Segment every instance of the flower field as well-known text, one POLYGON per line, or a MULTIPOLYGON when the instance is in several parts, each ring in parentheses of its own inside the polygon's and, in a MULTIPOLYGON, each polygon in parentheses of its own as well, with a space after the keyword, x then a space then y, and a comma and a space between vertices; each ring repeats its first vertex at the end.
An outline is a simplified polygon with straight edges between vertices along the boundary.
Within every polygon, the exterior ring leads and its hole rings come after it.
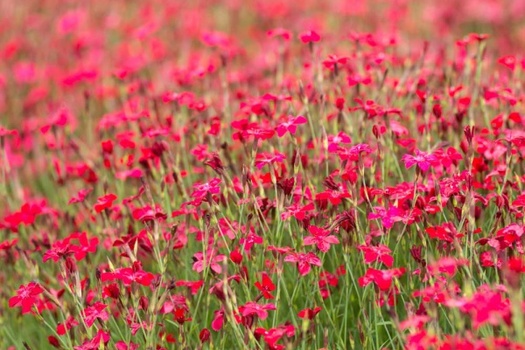
POLYGON ((148 350, 165 349, 379 349, 525 349, 525 295, 522 282, 525 271, 525 0, 360 1, 216 0, 110 0, 31 0, 0 2, 0 341, 0 349, 148 350))

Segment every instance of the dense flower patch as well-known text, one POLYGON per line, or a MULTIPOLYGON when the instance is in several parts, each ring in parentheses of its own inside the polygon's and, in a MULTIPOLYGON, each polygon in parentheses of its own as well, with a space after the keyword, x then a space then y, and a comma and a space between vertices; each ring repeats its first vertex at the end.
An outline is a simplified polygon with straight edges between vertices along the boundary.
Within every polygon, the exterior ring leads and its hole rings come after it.
POLYGON ((0 3, 0 196, 3 204, 0 210, 0 348, 9 349, 342 349, 525 349, 524 291, 525 121, 523 76, 525 68, 525 1, 300 1, 98 1, 29 1, 0 3))

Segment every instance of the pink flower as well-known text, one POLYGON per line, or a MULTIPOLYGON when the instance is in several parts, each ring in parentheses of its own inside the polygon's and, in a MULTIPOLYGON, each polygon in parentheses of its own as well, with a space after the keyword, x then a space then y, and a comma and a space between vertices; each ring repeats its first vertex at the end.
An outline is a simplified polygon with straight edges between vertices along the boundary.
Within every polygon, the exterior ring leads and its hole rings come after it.
POLYGON ((125 286, 129 286, 135 282, 140 284, 144 286, 149 286, 152 282, 155 277, 152 273, 146 272, 142 270, 141 263, 135 262, 132 268, 118 268, 113 271, 115 272, 105 272, 101 273, 101 281, 105 282, 106 281, 120 280, 125 286))
POLYGON ((304 43, 318 42, 321 38, 319 34, 316 32, 312 30, 306 32, 304 32, 299 36, 301 41, 304 43))
POLYGON ((275 154, 265 153, 257 154, 255 162, 255 166, 259 169, 262 169, 265 165, 277 162, 282 163, 286 158, 284 154, 277 152, 273 153, 275 154))
POLYGON ((104 309, 108 306, 100 302, 97 302, 91 306, 87 307, 83 310, 83 318, 85 322, 88 327, 91 327, 96 320, 97 318, 103 321, 107 321, 109 319, 109 315, 107 311, 104 309))
POLYGON ((300 116, 294 117, 290 115, 287 121, 280 124, 276 127, 276 131, 279 137, 285 136, 284 135, 288 132, 292 135, 294 135, 297 129, 297 125, 299 125, 307 123, 307 119, 303 116, 300 116))
POLYGON ((214 317, 211 324, 212 329, 217 332, 221 330, 224 324, 225 312, 223 308, 219 309, 221 310, 215 310, 214 313, 214 317))
POLYGON ((104 330, 99 330, 95 336, 90 340, 85 341, 82 345, 74 347, 74 350, 96 350, 100 349, 101 343, 107 344, 108 343, 110 339, 110 334, 107 332, 102 331, 104 330))
POLYGON ((391 255, 391 251, 386 245, 372 246, 362 245, 357 248, 362 251, 365 259, 365 263, 370 264, 375 262, 380 261, 388 267, 391 268, 393 264, 394 260, 391 255))
POLYGON ((315 254, 311 252, 307 253, 295 253, 295 252, 287 255, 284 260, 286 262, 297 263, 297 267, 300 275, 303 276, 309 273, 311 269, 311 265, 322 266, 322 262, 315 254))
POLYGON ((339 242, 338 238, 334 235, 330 235, 330 230, 325 230, 316 226, 311 225, 308 229, 311 235, 304 238, 303 245, 316 245, 319 250, 326 253, 330 248, 330 244, 338 244, 339 242))
POLYGON ((417 164, 418 167, 424 172, 428 171, 428 169, 438 161, 437 157, 432 154, 428 154, 420 151, 416 149, 414 156, 406 154, 402 157, 402 161, 405 163, 405 167, 408 169, 412 167, 417 164))
POLYGON ((218 274, 222 273, 222 268, 219 263, 226 259, 226 255, 217 255, 213 249, 209 249, 205 254, 201 252, 196 253, 193 257, 194 259, 193 270, 199 273, 201 273, 208 265, 212 271, 218 274))
POLYGON ((252 301, 248 302, 244 305, 239 307, 239 311, 243 317, 251 316, 252 315, 256 315, 259 319, 263 320, 267 318, 269 309, 270 310, 276 310, 276 306, 273 304, 268 304, 262 305, 252 301))
POLYGON ((22 314, 25 314, 31 312, 33 306, 37 303, 38 299, 37 296, 45 291, 42 288, 37 282, 31 282, 25 286, 21 285, 17 291, 17 295, 9 299, 9 307, 12 308, 19 306, 22 308, 22 314))

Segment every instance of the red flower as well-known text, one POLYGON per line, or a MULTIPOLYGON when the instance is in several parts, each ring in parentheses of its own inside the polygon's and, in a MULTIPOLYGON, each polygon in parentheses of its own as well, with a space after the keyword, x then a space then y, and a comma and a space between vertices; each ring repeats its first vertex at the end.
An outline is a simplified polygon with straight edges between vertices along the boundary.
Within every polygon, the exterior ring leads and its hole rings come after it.
POLYGON ((31 282, 25 286, 21 285, 17 291, 17 295, 9 299, 9 307, 12 308, 19 306, 22 308, 22 314, 25 314, 31 312, 33 306, 36 304, 38 300, 37 296, 45 291, 42 288, 37 282, 31 282))
POLYGON ((301 41, 304 43, 318 42, 321 38, 319 34, 316 32, 312 30, 306 32, 304 32, 299 36, 301 41))
POLYGON ((247 317, 252 315, 256 315, 259 319, 263 320, 267 318, 269 309, 270 310, 276 310, 276 306, 273 304, 268 304, 262 305, 255 302, 248 302, 244 305, 239 307, 239 311, 243 317, 247 317))
POLYGON ((256 282, 255 283, 255 287, 261 291, 262 295, 265 299, 272 299, 275 297, 270 293, 276 289, 275 285, 266 273, 263 272, 262 277, 262 283, 258 281, 256 282))
POLYGON ((108 343, 110 339, 110 334, 107 332, 102 331, 104 330, 99 330, 95 336, 90 340, 88 340, 81 345, 80 346, 76 346, 75 345, 74 350, 96 350, 100 349, 101 343, 107 344, 108 343))
POLYGON ((242 262, 243 258, 243 255, 240 253, 239 248, 236 248, 230 252, 230 260, 236 264, 238 265, 242 262))
POLYGON ((308 308, 299 311, 298 316, 299 318, 304 319, 312 320, 322 309, 321 307, 316 307, 312 309, 308 308))
POLYGON ((56 330, 58 335, 62 336, 63 335, 72 328, 78 325, 79 324, 78 321, 76 321, 74 317, 70 316, 69 316, 65 322, 63 323, 58 324, 56 330))
POLYGON ((195 184, 193 187, 194 189, 191 195, 191 197, 195 199, 199 205, 208 195, 215 195, 219 193, 220 189, 219 184, 221 183, 221 179, 217 178, 213 178, 208 182, 200 184, 195 184))
POLYGON ((290 324, 285 324, 271 329, 257 328, 254 332, 257 340, 263 335, 264 340, 268 346, 268 349, 273 350, 284 350, 285 346, 276 343, 284 336, 290 338, 295 335, 295 327, 290 324))
POLYGON ((380 261, 388 267, 391 268, 393 264, 394 260, 391 255, 391 251, 386 245, 370 246, 362 245, 357 248, 362 251, 364 255, 365 261, 368 265, 375 262, 380 261))
POLYGON ((342 65, 346 64, 349 58, 347 57, 339 57, 335 55, 329 55, 327 59, 322 62, 324 67, 331 70, 339 64, 342 65))
POLYGON ((242 246, 244 251, 246 252, 250 252, 254 244, 258 244, 259 245, 263 243, 263 238, 252 233, 250 233, 245 237, 241 238, 239 242, 242 246))
POLYGON ((452 243, 457 238, 461 238, 464 234, 458 234, 454 224, 450 222, 446 222, 441 225, 433 227, 429 227, 425 230, 429 236, 429 237, 437 239, 443 241, 452 243))
POLYGON ((408 169, 416 165, 424 172, 427 172, 431 166, 435 164, 439 160, 433 154, 429 154, 420 151, 416 149, 414 156, 406 154, 402 157, 402 161, 405 163, 405 167, 408 169))
POLYGON ((286 158, 284 154, 277 152, 273 154, 267 153, 263 153, 257 154, 255 162, 255 166, 259 169, 263 168, 265 165, 277 162, 282 163, 286 158))
POLYGON ((151 273, 143 271, 140 262, 135 262, 132 268, 118 268, 111 272, 105 272, 101 273, 101 281, 103 282, 107 281, 120 280, 125 286, 129 286, 135 282, 140 284, 144 286, 150 286, 155 276, 151 273))
POLYGON ((81 189, 77 194, 77 195, 73 197, 69 200, 68 204, 72 204, 84 202, 84 201, 88 194, 92 192, 92 189, 81 189))
POLYGON ((199 273, 201 273, 208 265, 211 270, 218 274, 222 273, 222 268, 219 262, 223 262, 226 257, 223 255, 216 255, 215 250, 211 249, 205 253, 199 252, 193 255, 194 260, 193 270, 199 273))
POLYGON ((339 241, 337 237, 333 235, 330 235, 330 230, 325 230, 316 226, 312 225, 308 227, 308 229, 311 235, 304 238, 303 243, 305 246, 312 245, 316 245, 319 250, 326 253, 330 248, 330 244, 339 244, 339 241))
POLYGON ((211 334, 209 330, 206 328, 203 328, 199 334, 199 340, 203 343, 207 342, 210 338, 211 334))
POLYGON ((89 240, 85 231, 81 233, 75 233, 70 236, 69 239, 78 239, 79 246, 75 245, 71 245, 70 249, 74 254, 76 260, 78 261, 83 260, 88 253, 95 253, 97 249, 99 242, 98 238, 94 237, 89 240))
POLYGON ((159 206, 157 206, 153 209, 148 205, 145 206, 141 208, 137 208, 133 210, 132 215, 134 219, 143 222, 157 220, 166 220, 167 216, 162 210, 159 206))
POLYGON ((69 239, 66 239, 57 241, 53 244, 52 248, 47 251, 43 256, 43 263, 50 259, 56 262, 61 259, 64 259, 70 255, 74 254, 74 250, 72 248, 70 242, 69 244, 69 239))
POLYGON ((297 127, 297 125, 299 125, 307 123, 307 119, 303 116, 299 116, 295 117, 289 115, 287 121, 280 124, 276 127, 276 130, 279 137, 285 136, 284 135, 288 132, 292 135, 294 135, 296 131, 297 127))
POLYGON ((99 213, 106 209, 111 207, 113 203, 117 198, 117 196, 113 194, 108 194, 98 198, 96 203, 94 206, 95 212, 99 213))
POLYGON ((104 304, 100 302, 98 302, 90 306, 85 308, 82 313, 83 314, 83 318, 85 322, 88 327, 91 327, 96 320, 97 318, 103 321, 107 321, 109 319, 109 315, 107 311, 106 312, 107 305, 104 304))
POLYGON ((502 64, 504 66, 513 71, 515 69, 516 65, 516 57, 512 55, 507 55, 509 56, 504 56, 498 59, 498 63, 502 64))
POLYGON ((303 276, 309 273, 311 269, 311 265, 322 266, 321 260, 312 252, 306 253, 295 253, 295 252, 287 255, 284 260, 286 262, 297 263, 297 268, 300 275, 303 276))
POLYGON ((404 268, 399 268, 388 270, 380 270, 369 268, 366 272, 366 274, 358 279, 358 282, 361 287, 364 287, 373 282, 378 286, 381 291, 388 291, 390 288, 394 277, 398 277, 404 274, 404 268))
POLYGON ((140 345, 132 342, 128 342, 130 343, 128 344, 122 340, 115 343, 115 346, 117 350, 138 350, 140 345))
POLYGON ((213 330, 217 332, 222 329, 222 328, 224 324, 224 319, 225 313, 224 309, 220 308, 222 309, 214 311, 214 318, 213 318, 211 326, 213 330))

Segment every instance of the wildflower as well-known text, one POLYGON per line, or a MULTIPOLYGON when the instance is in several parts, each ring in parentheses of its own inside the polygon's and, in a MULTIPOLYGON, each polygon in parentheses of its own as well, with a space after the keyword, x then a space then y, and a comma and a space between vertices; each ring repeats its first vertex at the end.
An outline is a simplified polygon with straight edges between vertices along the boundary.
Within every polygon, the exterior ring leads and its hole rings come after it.
POLYGON ((307 253, 298 253, 292 252, 287 255, 284 260, 286 262, 297 263, 297 268, 300 275, 303 276, 307 275, 311 269, 311 265, 320 266, 322 265, 321 261, 315 254, 311 252, 307 253))
POLYGON ((308 230, 311 235, 304 238, 303 243, 305 245, 316 245, 319 250, 325 253, 330 249, 330 244, 339 244, 339 239, 335 236, 330 234, 330 230, 325 230, 316 226, 312 225, 308 227, 308 230))
POLYGON ((266 299, 272 299, 274 298, 271 292, 275 290, 275 286, 272 281, 266 273, 262 273, 262 282, 258 282, 260 281, 255 282, 255 287, 261 292, 263 297, 266 299))
POLYGON ((9 299, 9 307, 12 308, 20 306, 22 310, 22 314, 25 314, 31 312, 33 307, 39 301, 37 296, 44 292, 43 288, 39 284, 35 282, 31 282, 26 285, 21 285, 17 291, 17 295, 9 299))
POLYGON ((429 154, 420 151, 416 149, 414 156, 406 154, 402 157, 402 161, 405 163, 405 167, 408 169, 416 165, 424 172, 427 172, 432 165, 438 160, 433 154, 429 154))

